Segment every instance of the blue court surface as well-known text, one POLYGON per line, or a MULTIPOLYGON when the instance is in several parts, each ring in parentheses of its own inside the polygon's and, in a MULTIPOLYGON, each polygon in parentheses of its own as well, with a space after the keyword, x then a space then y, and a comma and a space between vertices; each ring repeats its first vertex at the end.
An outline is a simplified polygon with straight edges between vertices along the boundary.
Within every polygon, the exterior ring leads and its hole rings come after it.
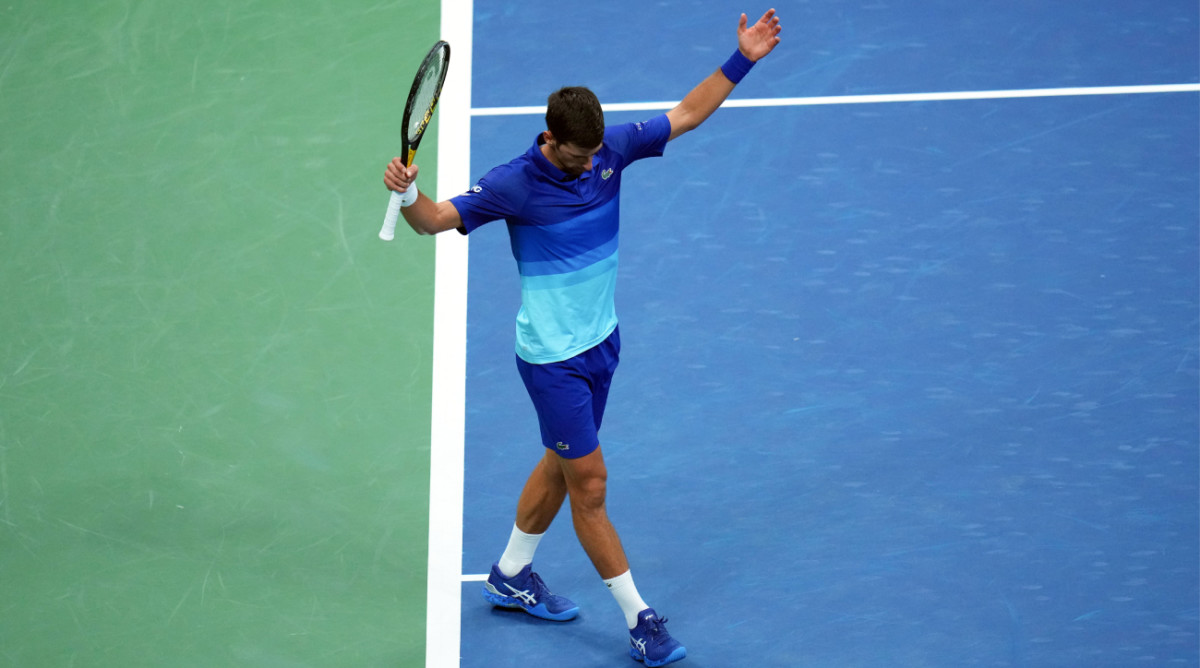
MULTIPOLYGON (((609 511, 626 547, 639 588, 690 652, 682 666, 721 668, 744 666, 1198 666, 1198 656, 1198 391, 1200 95, 1180 93, 729 108, 625 174, 618 306, 624 348, 601 438, 610 470, 609 511)), ((1195 83, 1200 80, 1199 13, 1195 2, 814 2, 779 4, 784 41, 733 94, 742 99, 1195 83)), ((587 667, 630 665, 621 613, 578 545, 565 510, 542 543, 535 565, 553 589, 582 605, 581 618, 559 625, 488 607, 471 575, 485 573, 504 548, 524 478, 541 453, 535 416, 515 370, 511 341, 520 288, 503 225, 498 222, 471 235, 461 665, 587 667)), ((475 4, 473 108, 539 105, 559 85, 589 85, 606 104, 678 100, 730 55, 738 13, 765 10, 728 2, 570 4, 541 1, 475 4)), ((474 117, 471 178, 523 152, 544 125, 538 114, 474 117)), ((657 111, 609 113, 608 123, 643 120, 657 111)))

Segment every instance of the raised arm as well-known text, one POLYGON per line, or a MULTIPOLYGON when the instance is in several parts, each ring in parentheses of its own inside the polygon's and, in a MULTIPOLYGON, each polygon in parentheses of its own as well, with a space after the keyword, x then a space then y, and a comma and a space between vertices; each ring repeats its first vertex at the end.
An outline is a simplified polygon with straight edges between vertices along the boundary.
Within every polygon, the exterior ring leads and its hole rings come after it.
MULTIPOLYGON (((417 192, 416 199, 405 205, 401 210, 404 219, 415 232, 424 235, 430 235, 458 228, 462 225, 461 217, 456 207, 448 201, 435 202, 424 194, 417 192)), ((389 189, 401 193, 408 192, 409 188, 415 188, 414 182, 420 169, 415 165, 405 167, 401 158, 397 157, 390 162, 385 170, 384 183, 389 189)))
POLYGON ((667 113, 672 128, 669 139, 673 139, 699 126, 723 103, 741 79, 758 60, 770 53, 779 42, 780 22, 773 9, 769 9, 753 26, 749 26, 746 14, 741 15, 737 31, 738 49, 724 65, 700 83, 674 108, 667 113))

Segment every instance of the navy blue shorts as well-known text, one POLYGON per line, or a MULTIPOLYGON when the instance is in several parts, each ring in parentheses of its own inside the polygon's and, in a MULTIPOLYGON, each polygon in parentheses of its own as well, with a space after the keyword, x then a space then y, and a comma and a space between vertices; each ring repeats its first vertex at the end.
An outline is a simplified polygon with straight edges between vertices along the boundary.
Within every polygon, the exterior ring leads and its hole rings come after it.
POLYGON ((620 341, 618 328, 597 346, 564 361, 545 364, 531 364, 517 357, 517 366, 538 416, 543 445, 565 458, 572 459, 583 457, 596 450, 599 445, 598 437, 613 375, 619 360, 620 341))

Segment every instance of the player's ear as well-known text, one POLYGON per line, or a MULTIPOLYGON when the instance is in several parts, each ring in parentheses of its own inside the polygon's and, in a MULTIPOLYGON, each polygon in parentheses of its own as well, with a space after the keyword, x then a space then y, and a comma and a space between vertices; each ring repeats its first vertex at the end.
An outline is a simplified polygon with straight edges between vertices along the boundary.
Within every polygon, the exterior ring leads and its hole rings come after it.
POLYGON ((545 143, 550 144, 554 142, 554 137, 551 131, 545 130, 542 134, 545 143))

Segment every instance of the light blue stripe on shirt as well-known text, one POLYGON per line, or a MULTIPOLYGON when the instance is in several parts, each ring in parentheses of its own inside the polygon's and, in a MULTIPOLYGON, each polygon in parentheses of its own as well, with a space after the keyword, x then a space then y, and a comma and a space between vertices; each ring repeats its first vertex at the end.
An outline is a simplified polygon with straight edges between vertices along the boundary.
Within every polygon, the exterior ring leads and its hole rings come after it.
POLYGON ((616 327, 614 300, 619 253, 614 253, 584 270, 567 274, 522 277, 522 306, 517 318, 516 333, 518 354, 528 362, 537 364, 561 361, 581 352, 602 341, 616 327))

